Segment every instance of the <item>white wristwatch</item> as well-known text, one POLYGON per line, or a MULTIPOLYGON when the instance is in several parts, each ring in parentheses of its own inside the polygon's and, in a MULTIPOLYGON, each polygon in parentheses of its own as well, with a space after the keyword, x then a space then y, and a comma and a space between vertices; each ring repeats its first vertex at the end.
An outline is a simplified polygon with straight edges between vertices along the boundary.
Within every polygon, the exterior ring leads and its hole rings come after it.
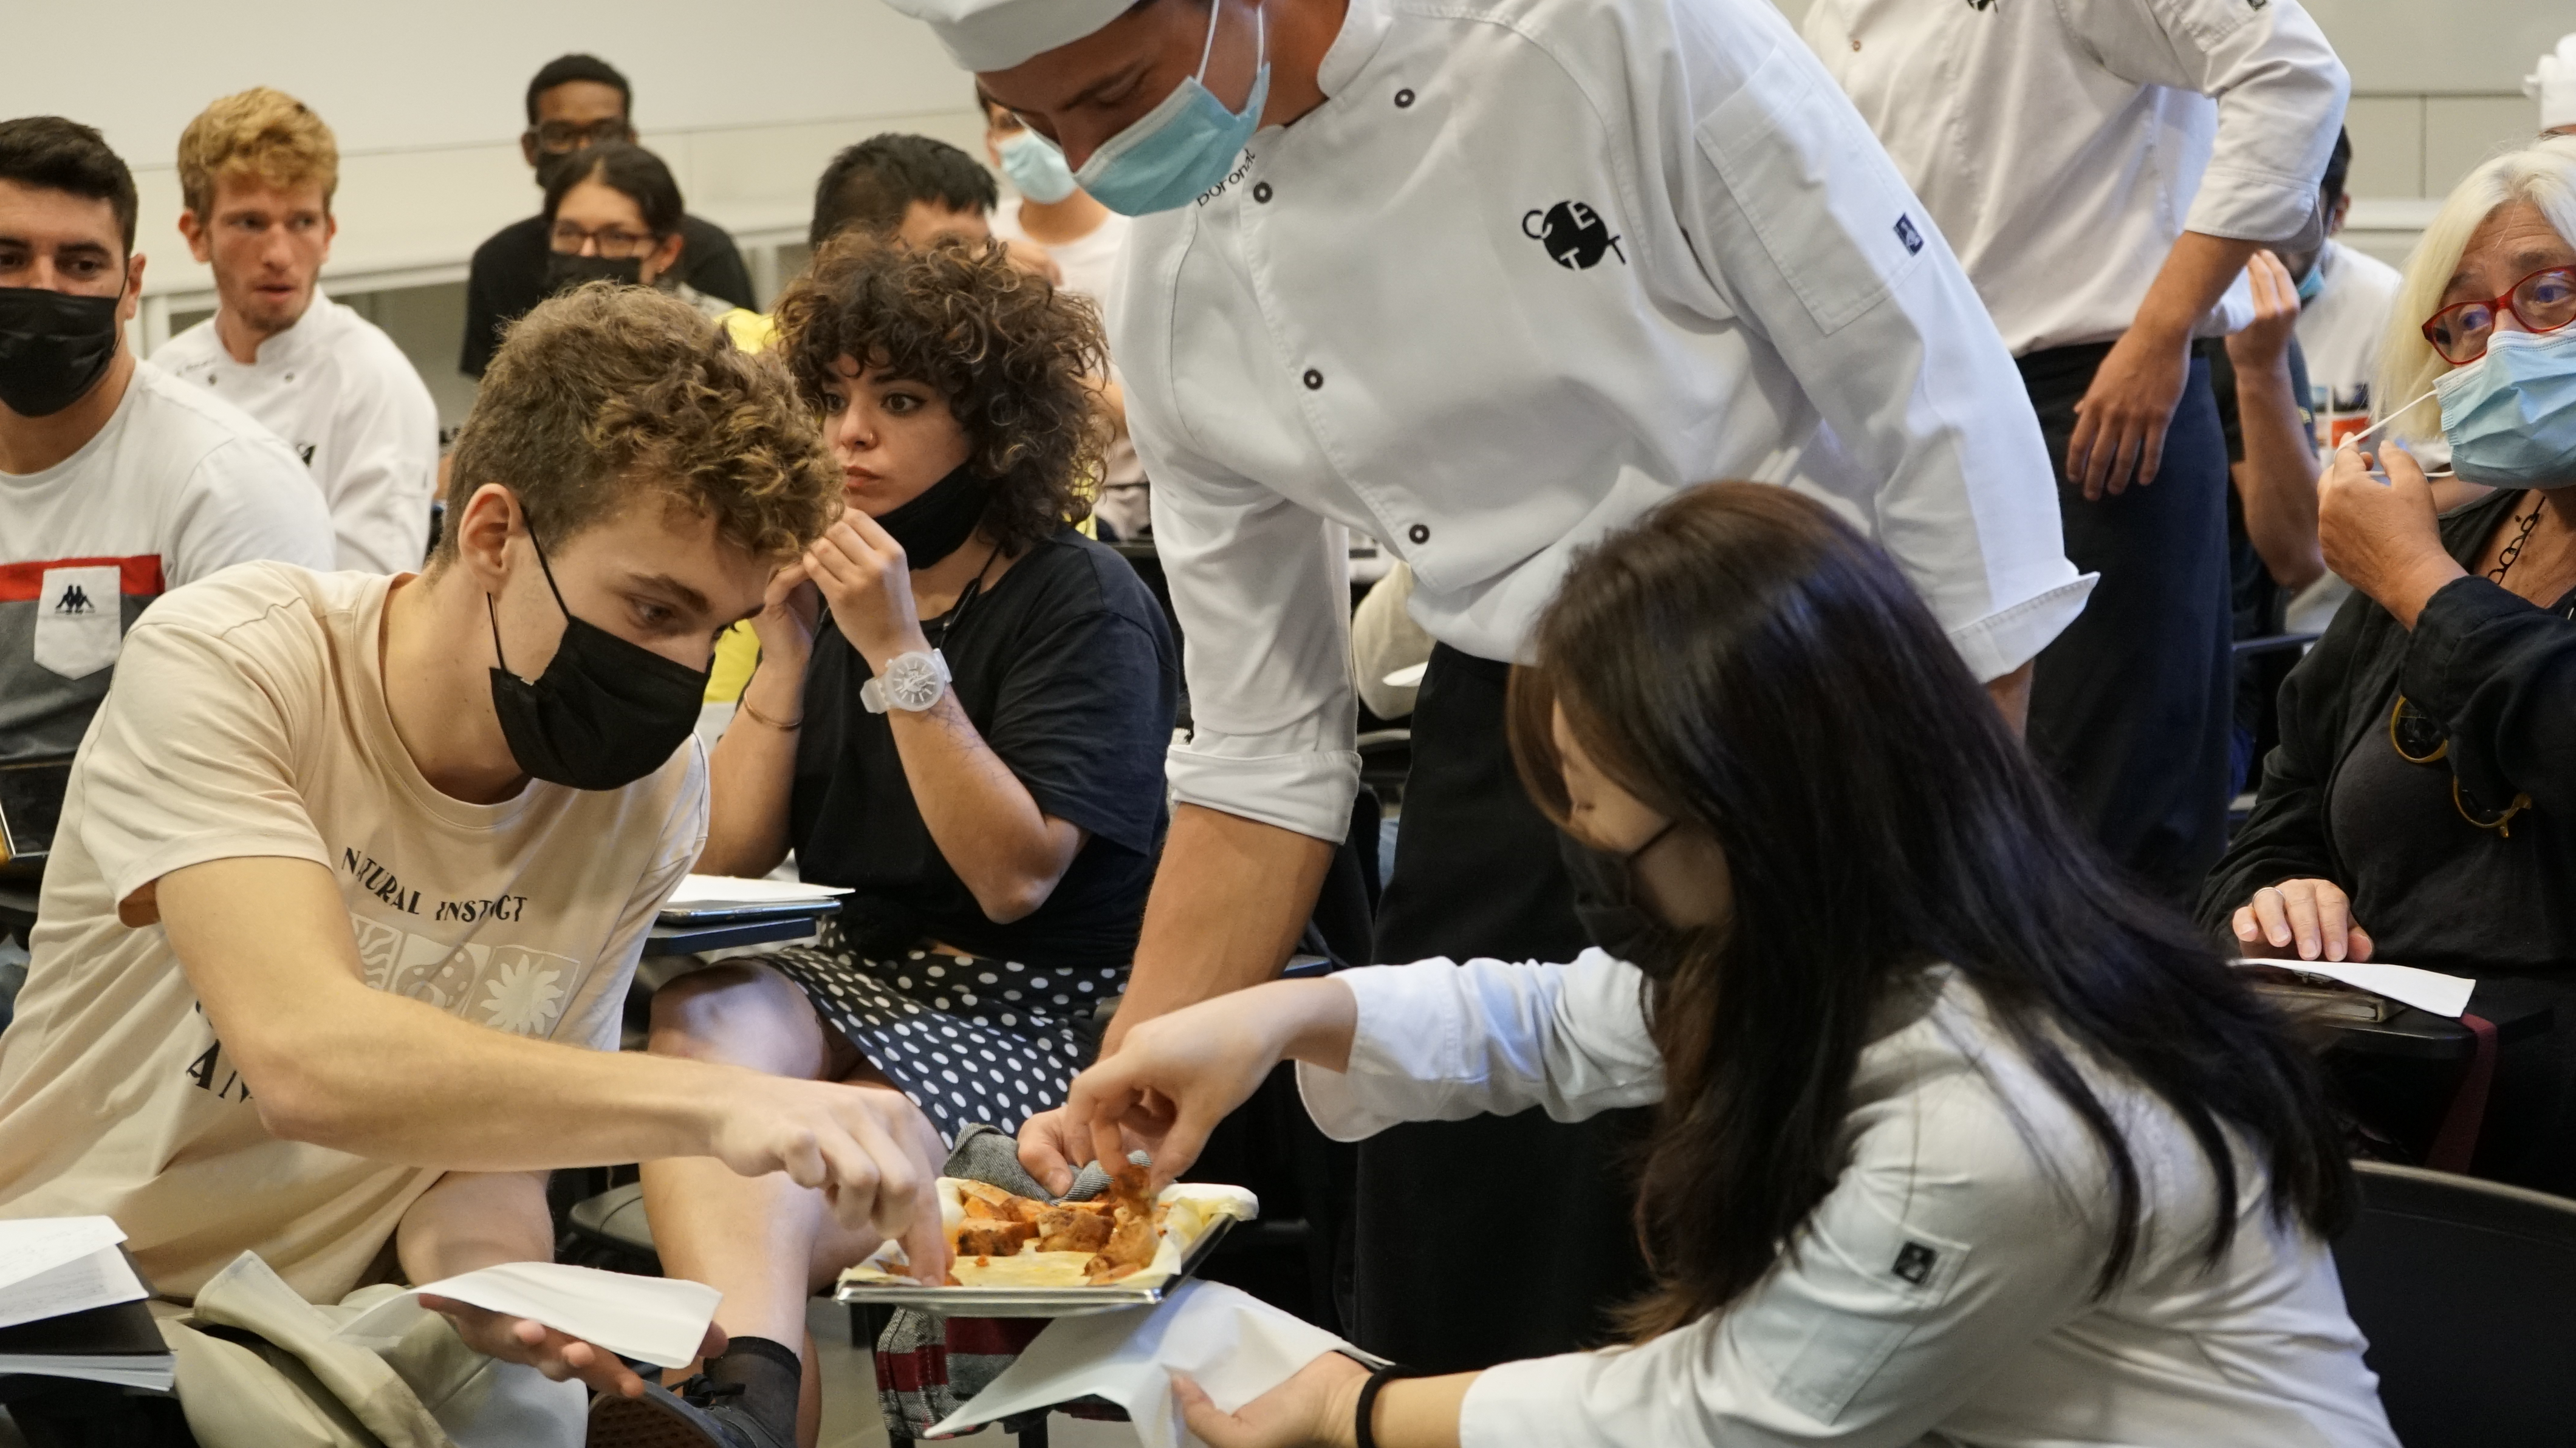
POLYGON ((868 712, 884 715, 890 707, 921 713, 934 707, 953 678, 941 652, 935 649, 925 652, 906 652, 889 660, 882 675, 867 680, 860 689, 860 700, 868 712))

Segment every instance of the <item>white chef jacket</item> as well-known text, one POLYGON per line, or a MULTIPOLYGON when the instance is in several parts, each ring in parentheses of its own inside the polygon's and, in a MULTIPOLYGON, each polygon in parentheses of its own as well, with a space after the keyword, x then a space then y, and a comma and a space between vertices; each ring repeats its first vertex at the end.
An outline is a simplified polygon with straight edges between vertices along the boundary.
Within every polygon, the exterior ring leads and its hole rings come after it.
POLYGON ((1154 533, 1184 631, 1195 734, 1169 760, 1175 797, 1330 840, 1343 835, 1356 776, 1343 575, 1319 518, 1382 541, 1414 569, 1413 615, 1437 638, 1484 659, 1512 659, 1576 550, 1691 484, 1729 477, 1786 483, 1828 500, 1890 550, 1981 678, 2025 663, 2075 615, 2091 585, 2064 559, 2053 476, 2018 374, 1937 229, 1825 73, 1766 0, 1353 0, 1317 76, 1328 100, 1291 126, 1260 131, 1230 176, 1194 204, 1137 221, 1116 335, 1133 430, 1153 484, 1154 533))
POLYGON ((426 555, 438 456, 437 413, 426 385, 390 338, 347 306, 329 300, 318 287, 298 324, 263 341, 253 364, 239 364, 224 348, 211 317, 171 339, 152 359, 188 382, 208 387, 278 435, 305 463, 329 510, 337 540, 337 567, 379 573, 416 571, 426 555))
MULTIPOLYGON (((2013 353, 2113 339, 2126 330, 2180 231, 2281 245, 2314 244, 2318 183, 2342 120, 2349 78, 2321 31, 2295 0, 1815 0, 1803 33, 1870 124, 1957 250, 2013 353)), ((2216 336, 2251 322, 2251 298, 2241 277, 2199 334, 2216 336)))
MULTIPOLYGON (((2216 1196, 2213 1176, 2182 1120, 2149 1091, 2078 1056, 2075 1064, 2121 1126, 2140 1171, 2145 1213, 2133 1270, 2104 1298, 2091 1293, 2114 1230, 2108 1167, 2082 1122, 1990 1020, 1975 989, 1944 967, 1888 1010, 1856 1065, 1840 1174, 1774 1269, 1735 1305, 1638 1347, 1514 1362, 1484 1372, 1463 1399, 1460 1427, 1464 1448, 1548 1443, 1552 1448, 1973 1443, 1981 1448, 2395 1446, 2325 1244, 2274 1218, 2264 1165, 2240 1146, 2233 1152, 2240 1194, 2233 1245, 2213 1268, 2204 1257, 2216 1196)), ((1298 1067, 1308 1111, 1330 1137, 1352 1141, 1404 1120, 1448 1120, 1541 1107, 1560 1121, 1658 1100, 1663 1075, 1641 1011, 1642 976, 1595 949, 1563 967, 1438 960, 1339 973, 1359 1002, 1348 1073, 1298 1067)))

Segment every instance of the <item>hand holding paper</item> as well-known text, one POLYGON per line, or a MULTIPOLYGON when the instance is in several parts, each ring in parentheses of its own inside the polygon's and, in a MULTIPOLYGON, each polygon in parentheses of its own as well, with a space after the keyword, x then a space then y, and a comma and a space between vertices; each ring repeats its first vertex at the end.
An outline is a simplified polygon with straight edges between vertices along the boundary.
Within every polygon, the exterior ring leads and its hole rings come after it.
POLYGON ((432 1283, 377 1306, 340 1329, 339 1337, 374 1347, 395 1342, 429 1309, 447 1313, 473 1347, 504 1359, 530 1362, 554 1378, 580 1376, 598 1386, 590 1369, 622 1378, 611 1390, 622 1391, 631 1372, 597 1357, 612 1354, 664 1367, 681 1367, 724 1345, 711 1320, 722 1294, 693 1281, 642 1277, 554 1263, 514 1261, 432 1283))

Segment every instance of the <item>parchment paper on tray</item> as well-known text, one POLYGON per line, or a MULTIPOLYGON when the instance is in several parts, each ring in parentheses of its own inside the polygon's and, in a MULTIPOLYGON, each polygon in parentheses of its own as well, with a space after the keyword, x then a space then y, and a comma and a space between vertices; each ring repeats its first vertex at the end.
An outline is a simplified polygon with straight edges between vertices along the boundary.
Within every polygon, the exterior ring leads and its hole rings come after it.
MULTIPOLYGON (((1040 1250, 1040 1240, 1033 1237, 1012 1254, 961 1251, 952 1272, 961 1295, 979 1288, 1082 1289, 1096 1285, 1138 1290, 1163 1286, 1178 1277, 1191 1248, 1222 1220, 1253 1220, 1260 1214, 1256 1195, 1241 1187, 1202 1183, 1173 1183, 1154 1198, 1150 1213, 1159 1239, 1145 1265, 1103 1283, 1087 1273, 1101 1257, 1101 1242, 1076 1250, 1040 1250)), ((1010 1195, 984 1184, 951 1177, 938 1178, 944 1229, 955 1247, 962 1231, 976 1231, 997 1224, 993 1203, 1010 1195)), ((867 1260, 843 1272, 841 1286, 916 1287, 900 1244, 889 1241, 867 1260)), ((961 1296, 960 1311, 972 1311, 961 1296)))

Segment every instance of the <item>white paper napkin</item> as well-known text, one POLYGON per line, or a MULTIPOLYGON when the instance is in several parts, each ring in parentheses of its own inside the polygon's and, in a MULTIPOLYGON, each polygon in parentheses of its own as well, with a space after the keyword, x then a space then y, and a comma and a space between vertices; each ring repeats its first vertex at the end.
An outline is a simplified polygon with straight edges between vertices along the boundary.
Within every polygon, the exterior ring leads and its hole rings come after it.
POLYGON ((954 1434, 1022 1412, 1095 1394, 1128 1410, 1144 1448, 1178 1448, 1201 1443, 1182 1426, 1172 1393, 1171 1374, 1177 1370, 1193 1378, 1219 1407, 1230 1412, 1271 1389, 1326 1352, 1355 1349, 1335 1336, 1229 1286, 1194 1280, 1175 1289, 1160 1305, 1054 1321, 986 1390, 930 1430, 932 1438, 954 1434))
POLYGON ((2235 963, 2245 966, 2275 967, 2322 976, 2441 1016, 2458 1018, 2465 1012, 2476 984, 2473 979, 2411 967, 2382 963, 2309 960, 2243 958, 2235 963))
POLYGON ((671 1369, 693 1362, 722 1295, 714 1288, 686 1279, 651 1278, 556 1263, 516 1262, 501 1264, 415 1288, 382 1303, 340 1327, 337 1337, 376 1348, 398 1342, 425 1310, 415 1300, 423 1293, 449 1298, 497 1312, 530 1319, 624 1357, 671 1369))

